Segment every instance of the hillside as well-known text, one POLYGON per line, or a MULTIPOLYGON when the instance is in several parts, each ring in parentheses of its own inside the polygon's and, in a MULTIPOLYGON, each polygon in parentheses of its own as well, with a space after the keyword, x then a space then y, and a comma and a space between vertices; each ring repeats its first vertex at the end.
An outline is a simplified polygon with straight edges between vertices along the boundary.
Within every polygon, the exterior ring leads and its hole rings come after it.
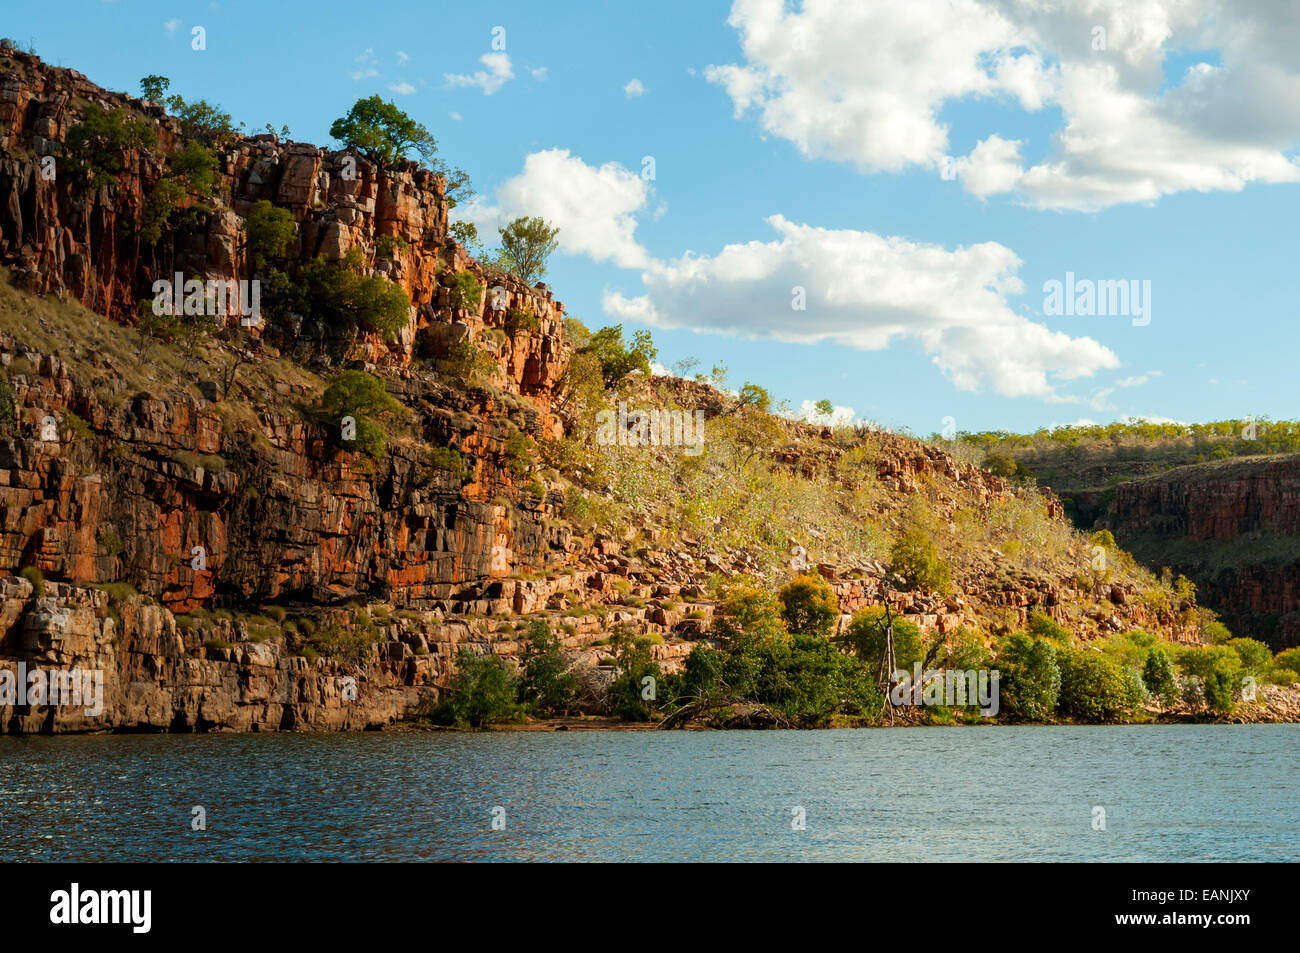
MULTIPOLYGON (((797 578, 824 580, 834 599, 825 634, 845 635, 858 611, 887 603, 934 646, 964 646, 987 660, 1003 638, 1029 627, 1071 652, 1126 659, 1155 645, 1200 647, 1215 620, 1186 588, 1072 528, 1053 492, 1014 484, 930 444, 871 428, 813 428, 711 383, 608 370, 631 352, 620 336, 592 336, 542 284, 530 285, 473 257, 449 235, 447 179, 405 160, 382 164, 359 153, 231 132, 203 149, 213 162, 211 180, 179 172, 197 131, 152 103, 100 89, 84 77, 10 48, 0 53, 0 261, 8 269, 0 293, 1 422, 0 577, 0 666, 31 660, 104 669, 109 700, 103 721, 49 706, 0 706, 0 730, 364 728, 424 714, 446 696, 468 647, 476 655, 518 659, 537 624, 555 634, 584 691, 575 709, 601 711, 629 639, 670 675, 701 645, 725 647, 741 589, 771 592, 797 578), (702 445, 609 445, 600 416, 622 406, 702 414, 702 445), (73 132, 118 109, 137 141, 88 161, 64 148, 73 132), (165 321, 149 304, 156 281, 195 280, 209 321, 165 321), (264 289, 256 321, 249 318, 241 280, 264 289), (207 282, 235 282, 217 306, 207 282), (40 174, 45 156, 55 156, 55 177, 40 174), (357 699, 345 697, 345 679, 359 682, 357 699)), ((1291 695, 1270 686, 1256 719, 1290 711, 1291 695)))
POLYGON ((1151 568, 1169 567, 1196 582, 1202 602, 1216 610, 1234 633, 1266 641, 1277 651, 1300 644, 1300 524, 1296 518, 1300 464, 1300 424, 1262 418, 1254 421, 1224 421, 1195 425, 1134 423, 1097 427, 1070 427, 1029 435, 990 434, 962 435, 994 469, 1027 477, 1059 493, 1067 512, 1082 529, 1111 529, 1117 541, 1151 568))

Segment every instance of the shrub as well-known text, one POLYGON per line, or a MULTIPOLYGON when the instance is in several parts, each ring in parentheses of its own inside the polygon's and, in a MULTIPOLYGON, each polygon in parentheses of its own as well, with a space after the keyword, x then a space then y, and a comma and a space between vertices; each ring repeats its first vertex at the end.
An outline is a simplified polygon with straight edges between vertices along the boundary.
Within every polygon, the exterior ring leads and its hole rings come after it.
POLYGON ((1157 646, 1150 649, 1143 671, 1143 681, 1150 692, 1166 707, 1173 705, 1178 699, 1178 685, 1173 661, 1166 650, 1157 646))
POLYGON ((223 638, 217 637, 213 637, 206 640, 203 644, 205 649, 210 650, 226 650, 231 648, 231 643, 223 638))
POLYGON ((562 656, 559 641, 544 621, 538 620, 530 624, 525 635, 522 679, 520 685, 520 698, 537 711, 545 712, 570 709, 575 702, 579 686, 576 678, 569 670, 562 656))
POLYGON ((45 580, 42 572, 36 566, 29 566, 22 569, 19 574, 23 578, 27 580, 33 587, 33 592, 36 597, 42 597, 45 593, 45 580))
POLYGON ((381 634, 365 612, 360 612, 350 625, 344 626, 334 620, 311 635, 311 644, 320 654, 354 665, 364 664, 372 657, 374 644, 381 634))
MULTIPOLYGON (((863 661, 873 673, 879 672, 885 650, 885 636, 886 614, 884 609, 879 607, 869 607, 860 610, 853 615, 847 628, 843 640, 857 657, 863 661)), ((916 663, 923 660, 925 653, 922 633, 917 625, 896 614, 893 618, 893 636, 896 670, 911 671, 916 663)))
POLYGON ((939 556, 934 543, 924 531, 918 528, 908 529, 894 544, 890 553, 891 569, 903 578, 905 588, 909 590, 934 591, 947 595, 951 590, 949 568, 939 556))
POLYGON ((278 208, 266 200, 259 200, 253 205, 245 219, 246 247, 254 270, 261 268, 265 263, 284 254, 296 235, 296 224, 292 213, 285 209, 278 208))
POLYGON ((523 476, 526 472, 532 461, 533 441, 524 434, 517 430, 512 430, 506 439, 503 450, 506 468, 516 477, 523 476))
POLYGON ((236 132, 231 115, 223 111, 219 107, 202 100, 187 103, 180 95, 174 95, 168 98, 167 104, 180 121, 184 138, 197 140, 205 146, 217 148, 225 147, 234 137, 236 132))
MULTIPOLYGON (((729 586, 723 591, 721 604, 717 608, 711 631, 712 637, 732 643, 743 638, 754 640, 779 640, 788 638, 783 616, 783 606, 773 594, 764 588, 740 581, 729 586)), ((692 619, 703 618, 706 614, 701 610, 692 610, 686 617, 692 619)))
POLYGON ((1067 645, 1071 639, 1071 634, 1057 623, 1049 616, 1044 613, 1036 611, 1029 614, 1028 629, 1031 634, 1042 639, 1049 639, 1067 645))
POLYGON ((396 251, 405 250, 410 244, 399 236, 387 235, 381 235, 376 238, 375 245, 377 258, 381 259, 392 260, 396 251))
POLYGON ((1058 703, 1059 710, 1067 716, 1087 720, 1101 720, 1116 717, 1131 705, 1130 685, 1121 672, 1120 667, 1100 654, 1091 650, 1062 648, 1056 652, 1061 675, 1061 685, 1058 703))
POLYGON ((398 331, 406 326, 410 319, 410 299, 400 286, 380 276, 367 276, 362 273, 365 265, 360 248, 354 246, 348 250, 340 263, 332 263, 320 258, 314 259, 301 269, 296 282, 277 281, 277 294, 287 299, 290 306, 326 324, 340 320, 346 328, 378 332, 387 340, 394 340, 398 331))
POLYGON ((538 318, 533 314, 515 309, 509 309, 506 318, 506 326, 512 330, 522 330, 535 333, 540 332, 540 323, 538 318))
POLYGON ((340 445, 352 444, 348 449, 358 450, 376 460, 383 456, 387 441, 387 434, 372 418, 397 411, 401 407, 387 392, 379 379, 362 370, 342 371, 331 381, 321 400, 326 414, 338 421, 347 416, 354 418, 356 425, 356 441, 344 441, 341 424, 338 429, 340 445))
POLYGON ((426 466, 431 473, 448 473, 461 480, 467 479, 472 472, 472 468, 467 458, 454 448, 446 447, 435 447, 430 449, 426 455, 426 466))
POLYGON ((607 702, 612 713, 625 720, 648 721, 658 708, 658 684, 662 679, 661 667, 653 660, 650 640, 644 636, 634 636, 621 625, 611 638, 610 643, 614 653, 615 678, 607 693, 607 702), (647 687, 644 681, 647 677, 654 680, 655 698, 646 698, 647 687))
POLYGON ((450 278, 448 283, 450 303, 452 308, 469 309, 477 308, 480 304, 483 288, 472 272, 466 270, 457 273, 450 278))
POLYGON ((602 328, 593 334, 585 345, 579 349, 579 353, 593 355, 599 363, 601 376, 606 389, 613 386, 635 371, 647 377, 651 376, 650 362, 657 357, 657 350, 648 331, 643 329, 634 333, 631 344, 624 342, 621 324, 602 328))
POLYGON ((1300 647, 1294 647, 1278 652, 1274 660, 1274 664, 1279 668, 1300 671, 1300 647))
POLYGON ((779 590, 778 597, 782 605, 782 615, 788 630, 795 634, 817 635, 824 637, 829 635, 839 614, 838 601, 828 583, 819 575, 802 575, 792 580, 779 590))
POLYGON ((0 378, 0 440, 6 440, 18 436, 19 426, 18 408, 16 396, 7 376, 0 378))
POLYGON ((434 710, 434 718, 441 723, 460 726, 482 727, 519 718, 520 711, 517 702, 517 680, 504 660, 492 654, 478 655, 467 647, 461 647, 456 658, 456 668, 450 683, 448 697, 434 710))
POLYGON ((1248 672, 1257 675, 1267 670, 1273 662, 1272 651, 1265 643, 1250 638, 1234 638, 1226 643, 1228 647, 1235 651, 1240 661, 1241 666, 1248 672))
POLYGON ((72 169, 85 177, 94 188, 101 188, 113 183, 125 167, 123 156, 127 151, 152 148, 156 145, 156 137, 150 125, 143 120, 132 118, 122 107, 109 111, 93 105, 87 108, 82 122, 70 129, 64 142, 72 169))
POLYGON ((1235 708, 1233 697, 1234 688, 1238 683, 1237 673, 1229 664, 1219 663, 1204 679, 1205 704, 1213 711, 1222 714, 1231 714, 1235 708))
POLYGON ((1037 721, 1047 720, 1056 710, 1061 689, 1061 673, 1055 646, 1044 638, 1033 638, 1025 633, 1014 633, 1007 638, 998 657, 1000 702, 1003 709, 1014 715, 1037 721))
POLYGON ((1233 637, 1230 631, 1222 622, 1216 621, 1210 621, 1205 624, 1203 628, 1202 634, 1205 640, 1214 645, 1219 645, 1231 641, 1233 637))

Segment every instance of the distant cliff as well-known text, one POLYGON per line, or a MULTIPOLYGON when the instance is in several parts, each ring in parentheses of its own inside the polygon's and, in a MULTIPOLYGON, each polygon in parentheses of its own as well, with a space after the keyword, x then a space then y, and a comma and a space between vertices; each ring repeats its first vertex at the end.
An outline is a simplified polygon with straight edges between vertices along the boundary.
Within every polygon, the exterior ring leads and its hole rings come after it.
POLYGON ((1197 582, 1203 603, 1217 610, 1233 633, 1266 641, 1276 650, 1300 644, 1300 454, 1240 459, 1182 467, 1149 477, 1119 484, 1099 519, 1112 528, 1118 542, 1152 567, 1169 566, 1197 582))

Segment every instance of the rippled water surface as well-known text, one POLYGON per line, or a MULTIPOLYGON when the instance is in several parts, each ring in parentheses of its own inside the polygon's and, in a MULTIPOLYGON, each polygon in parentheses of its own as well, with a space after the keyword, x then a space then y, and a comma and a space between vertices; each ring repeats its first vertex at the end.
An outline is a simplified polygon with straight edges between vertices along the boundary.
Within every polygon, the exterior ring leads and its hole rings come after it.
POLYGON ((874 861, 1153 860, 1300 860, 1299 725, 1254 726, 1012 727, 770 732, 549 732, 456 734, 65 736, 0 739, 0 860, 821 860, 874 861), (192 807, 206 809, 207 831, 191 830, 192 807), (805 830, 793 830, 794 808, 803 808, 805 830), (1097 806, 1105 810, 1105 831, 1092 827, 1097 806))

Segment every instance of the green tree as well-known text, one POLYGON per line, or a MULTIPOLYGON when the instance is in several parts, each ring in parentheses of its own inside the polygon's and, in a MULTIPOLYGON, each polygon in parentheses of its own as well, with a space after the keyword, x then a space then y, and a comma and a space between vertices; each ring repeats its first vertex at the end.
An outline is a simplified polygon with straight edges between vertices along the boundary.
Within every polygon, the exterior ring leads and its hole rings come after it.
POLYGON ((635 332, 631 344, 625 342, 621 324, 602 328, 593 334, 587 344, 581 348, 580 352, 594 355, 600 363, 602 379, 607 389, 622 381, 628 374, 638 371, 648 377, 652 374, 650 364, 658 355, 649 332, 643 329, 635 332))
POLYGON ((782 605, 782 616, 790 633, 826 637, 830 635, 835 622, 839 615, 838 600, 828 583, 819 575, 802 575, 792 580, 779 590, 778 597, 782 605))
POLYGON ((1158 646, 1149 651, 1143 670, 1143 680, 1148 690, 1160 700, 1163 705, 1167 707, 1176 703, 1179 694, 1177 678, 1173 661, 1166 650, 1158 646))
POLYGON ((545 273, 548 260, 558 246, 558 226, 550 226, 542 217, 519 217, 510 222, 506 227, 498 229, 501 241, 501 262, 507 269, 529 285, 536 283, 545 273))
POLYGON ((157 74, 152 74, 140 79, 141 98, 161 105, 164 101, 165 93, 170 84, 168 78, 157 74))
MULTIPOLYGON (((842 639, 857 657, 862 660, 873 673, 878 672, 885 653, 885 639, 886 613, 884 607, 868 607, 854 613, 842 639)), ((922 633, 918 626, 898 615, 894 615, 892 623, 896 670, 911 671, 916 663, 924 660, 925 650, 922 633)))
POLYGON ((504 660, 492 654, 478 655, 467 647, 462 647, 457 654, 455 671, 451 680, 448 696, 435 711, 435 719, 442 723, 479 728, 517 719, 521 713, 517 701, 517 679, 504 660))
POLYGON ((364 274, 365 262, 360 247, 352 246, 338 264, 316 258, 300 270, 296 291, 289 294, 305 313, 326 323, 337 320, 350 329, 378 332, 387 340, 394 340, 398 331, 410 322, 410 299, 401 287, 381 276, 364 274))
POLYGON ((621 626, 610 639, 614 654, 616 676, 608 691, 607 700, 614 714, 625 720, 645 721, 650 719, 658 708, 658 685, 663 676, 659 665, 653 660, 650 640, 645 636, 634 636, 621 626))
POLYGON ((768 390, 756 384, 747 381, 740 390, 738 397, 738 405, 742 407, 752 407, 759 411, 766 413, 770 411, 772 400, 768 390))
POLYGON ((94 188, 101 188, 114 183, 125 167, 124 154, 130 151, 153 148, 156 144, 156 136, 147 121, 132 118, 122 107, 108 111, 93 105, 87 108, 83 120, 69 130, 65 140, 65 145, 72 169, 87 178, 94 188))
POLYGON ((348 449, 359 450, 377 461, 386 450, 387 434, 376 421, 378 417, 397 412, 401 407, 386 391, 381 380, 359 369, 340 372, 331 382, 322 396, 323 411, 332 419, 330 423, 338 427, 340 444, 348 449), (342 424, 343 417, 352 417, 356 426, 355 440, 347 441, 342 424))
POLYGON ((1056 710, 1061 687, 1061 674, 1055 647, 1044 638, 1034 638, 1022 631, 1008 636, 998 656, 1000 675, 999 691, 1003 707, 1007 712, 1030 720, 1041 721, 1049 719, 1056 710))
POLYGON ((951 589, 949 568, 940 557, 933 541, 922 529, 913 527, 907 530, 895 542, 891 548, 890 557, 891 570, 904 578, 904 588, 909 590, 934 591, 947 595, 951 589))
POLYGON ((1102 720, 1116 717, 1131 706, 1131 694, 1119 666, 1102 655, 1089 649, 1073 649, 1063 648, 1056 651, 1061 674, 1061 685, 1058 706, 1064 715, 1085 720, 1102 720))
POLYGON ((387 165, 406 157, 408 152, 414 151, 427 163, 433 163, 437 150, 436 140, 423 125, 415 121, 390 101, 386 101, 376 94, 356 101, 346 116, 335 119, 329 130, 329 135, 346 146, 356 148, 387 165))
POLYGON ((520 688, 521 698, 539 712, 565 711, 574 705, 578 690, 578 682, 563 659, 559 640, 544 621, 536 620, 530 624, 525 634, 523 657, 523 670, 520 688))
POLYGON ((237 131, 230 114, 202 99, 188 103, 180 95, 173 95, 168 100, 168 106, 180 121, 183 138, 196 140, 206 147, 220 149, 229 144, 235 137, 237 131))
POLYGON ((246 246, 254 272, 258 270, 271 259, 283 255, 292 242, 296 234, 296 224, 292 213, 285 209, 278 208, 266 200, 257 200, 245 218, 246 246))

